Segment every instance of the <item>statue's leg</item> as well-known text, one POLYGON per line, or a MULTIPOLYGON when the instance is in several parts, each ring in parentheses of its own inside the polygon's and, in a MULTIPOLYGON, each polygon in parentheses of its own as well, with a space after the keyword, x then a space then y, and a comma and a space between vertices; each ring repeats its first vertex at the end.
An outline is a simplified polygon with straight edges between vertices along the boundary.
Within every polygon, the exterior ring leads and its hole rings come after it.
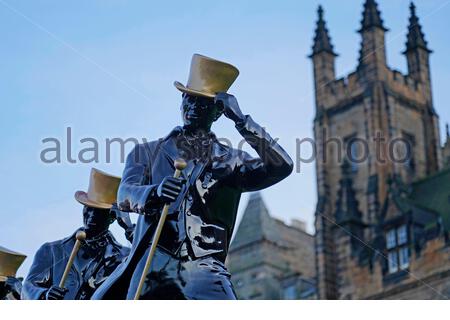
MULTIPOLYGON (((176 271, 178 264, 178 260, 174 259, 167 253, 159 248, 157 248, 150 269, 143 287, 140 299, 143 300, 156 300, 160 299, 164 300, 179 299, 184 299, 181 289, 178 284, 172 277, 176 275, 176 271)), ((145 264, 148 253, 148 249, 137 265, 130 283, 127 299, 133 299, 139 283, 145 264)))
POLYGON ((181 267, 179 273, 179 277, 185 284, 183 287, 183 293, 187 299, 212 300, 236 300, 236 295, 230 279, 230 275, 223 263, 215 258, 210 256, 192 261, 181 262, 181 267))

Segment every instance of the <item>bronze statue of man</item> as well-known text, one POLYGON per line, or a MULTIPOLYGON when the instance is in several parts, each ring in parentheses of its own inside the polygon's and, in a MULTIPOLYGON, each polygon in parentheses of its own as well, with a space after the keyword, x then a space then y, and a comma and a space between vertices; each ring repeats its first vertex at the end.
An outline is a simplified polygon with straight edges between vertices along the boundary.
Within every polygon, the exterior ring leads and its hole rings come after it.
POLYGON ((184 126, 175 128, 167 137, 145 144, 138 145, 128 156, 118 194, 118 205, 121 210, 140 214, 130 255, 94 294, 93 299, 132 299, 136 292, 148 254, 151 240, 164 204, 170 203, 169 211, 153 261, 145 280, 140 299, 236 299, 228 271, 224 264, 235 224, 239 200, 243 192, 260 190, 279 182, 293 171, 293 163, 288 154, 249 116, 242 113, 235 97, 226 93, 239 74, 238 69, 229 64, 199 55, 193 55, 187 87, 176 81, 175 86, 183 92, 181 108, 184 126), (241 135, 259 155, 256 159, 245 152, 220 143, 211 130, 211 125, 223 114, 233 122, 241 135), (174 178, 174 160, 179 158, 186 160, 187 166, 180 178, 174 178))
POLYGON ((22 299, 43 300, 79 300, 90 299, 93 293, 101 284, 127 256, 130 250, 116 241, 109 229, 110 224, 118 217, 112 208, 116 200, 116 194, 121 178, 109 175, 99 170, 92 169, 90 179, 88 192, 79 191, 75 192, 75 199, 83 205, 83 220, 84 226, 77 231, 84 230, 86 237, 77 253, 66 280, 64 286, 60 288, 60 283, 75 244, 77 232, 64 239, 44 244, 37 252, 27 277, 24 282, 22 292, 22 299))

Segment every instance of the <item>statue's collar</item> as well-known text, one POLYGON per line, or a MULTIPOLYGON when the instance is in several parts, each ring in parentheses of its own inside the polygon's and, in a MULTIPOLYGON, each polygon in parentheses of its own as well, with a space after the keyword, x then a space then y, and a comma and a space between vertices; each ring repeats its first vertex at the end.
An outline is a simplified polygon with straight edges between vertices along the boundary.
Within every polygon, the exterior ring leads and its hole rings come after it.
POLYGON ((165 141, 171 138, 171 137, 175 137, 182 133, 183 132, 183 128, 180 126, 175 127, 166 137, 163 138, 164 142, 165 141))
MULTIPOLYGON (((176 126, 164 139, 163 137, 163 142, 161 146, 163 150, 171 164, 173 167, 173 161, 180 157, 179 151, 176 142, 176 138, 180 136, 184 131, 181 126, 176 126)), ((228 147, 220 143, 217 139, 215 134, 211 131, 208 133, 213 141, 212 145, 211 160, 219 160, 223 159, 229 152, 228 147)))
MULTIPOLYGON (((172 130, 167 136, 162 139, 164 140, 168 140, 169 138, 178 136, 182 134, 185 134, 186 131, 183 127, 179 126, 178 126, 173 129, 172 130)), ((206 133, 211 137, 214 142, 217 142, 217 138, 214 132, 212 131, 210 131, 206 133)))

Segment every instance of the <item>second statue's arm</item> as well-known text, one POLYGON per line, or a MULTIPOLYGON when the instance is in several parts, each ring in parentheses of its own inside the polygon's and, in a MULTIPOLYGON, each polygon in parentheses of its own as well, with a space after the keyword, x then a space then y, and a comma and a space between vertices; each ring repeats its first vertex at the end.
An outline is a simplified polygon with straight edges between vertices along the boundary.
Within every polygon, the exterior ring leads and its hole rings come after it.
POLYGON ((24 281, 24 282, 21 294, 23 300, 63 300, 65 295, 69 291, 65 288, 61 288, 53 283, 53 273, 54 263, 52 256, 52 249, 48 244, 44 244, 39 249, 35 255, 33 262, 28 275, 24 281))
POLYGON ((226 93, 218 93, 215 99, 216 103, 221 104, 223 108, 224 115, 235 123, 236 128, 247 142, 258 154, 259 158, 252 157, 244 151, 238 150, 238 163, 236 184, 244 191, 254 191, 266 188, 280 181, 289 176, 293 169, 293 161, 284 149, 259 125, 248 115, 242 113, 235 97, 226 93))
POLYGON ((164 203, 168 203, 173 202, 181 191, 184 180, 180 178, 166 177, 158 184, 149 184, 151 167, 149 169, 150 158, 149 154, 155 151, 148 145, 137 145, 128 156, 120 185, 119 187, 117 201, 119 210, 127 212, 133 212, 148 215, 158 214, 164 203))
POLYGON ((138 145, 128 154, 121 182, 119 188, 117 198, 117 204, 120 211, 133 212, 141 214, 146 214, 148 200, 157 188, 157 185, 148 185, 149 175, 149 170, 148 166, 149 160, 148 153, 145 149, 144 145, 138 145))

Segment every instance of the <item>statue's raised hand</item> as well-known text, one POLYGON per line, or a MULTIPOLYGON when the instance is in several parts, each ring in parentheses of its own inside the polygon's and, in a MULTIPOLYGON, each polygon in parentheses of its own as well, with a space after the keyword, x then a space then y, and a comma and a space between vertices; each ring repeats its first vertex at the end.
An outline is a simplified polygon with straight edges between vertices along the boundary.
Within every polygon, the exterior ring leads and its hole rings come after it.
POLYGON ((223 109, 223 112, 226 117, 237 123, 243 122, 245 119, 245 117, 240 108, 236 98, 232 95, 227 93, 221 92, 216 95, 214 101, 218 107, 223 109))

